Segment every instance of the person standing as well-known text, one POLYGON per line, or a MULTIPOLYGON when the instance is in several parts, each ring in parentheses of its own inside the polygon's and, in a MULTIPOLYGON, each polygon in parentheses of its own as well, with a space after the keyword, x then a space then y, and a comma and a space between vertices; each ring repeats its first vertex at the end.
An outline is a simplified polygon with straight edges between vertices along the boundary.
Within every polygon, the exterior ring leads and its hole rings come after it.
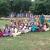
POLYGON ((40 17, 40 23, 43 25, 45 21, 45 16, 42 14, 40 17))

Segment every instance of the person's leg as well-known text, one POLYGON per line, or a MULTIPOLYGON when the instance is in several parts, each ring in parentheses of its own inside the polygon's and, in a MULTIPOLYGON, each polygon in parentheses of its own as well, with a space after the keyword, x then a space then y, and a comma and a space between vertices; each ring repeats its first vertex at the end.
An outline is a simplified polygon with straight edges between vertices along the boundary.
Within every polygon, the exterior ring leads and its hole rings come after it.
POLYGON ((11 36, 16 37, 16 34, 14 33, 11 34, 13 35, 11 36))
POLYGON ((50 29, 48 28, 47 27, 45 31, 48 31, 50 29))
POLYGON ((17 32, 16 35, 16 36, 21 34, 21 32, 17 32))
POLYGON ((10 35, 6 34, 3 34, 3 37, 8 37, 10 35))

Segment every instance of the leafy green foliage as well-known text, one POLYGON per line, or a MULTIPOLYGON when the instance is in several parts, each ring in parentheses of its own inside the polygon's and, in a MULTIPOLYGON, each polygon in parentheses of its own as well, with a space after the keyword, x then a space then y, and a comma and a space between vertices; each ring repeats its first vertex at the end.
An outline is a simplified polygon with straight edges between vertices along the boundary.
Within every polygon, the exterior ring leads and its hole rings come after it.
POLYGON ((33 14, 43 14, 41 13, 46 14, 50 14, 50 0, 36 0, 33 2, 30 1, 32 0, 0 0, 0 16, 7 16, 8 15, 12 12, 16 12, 17 13, 21 11, 21 9, 23 13, 25 11, 29 11, 29 10, 33 12, 33 14))

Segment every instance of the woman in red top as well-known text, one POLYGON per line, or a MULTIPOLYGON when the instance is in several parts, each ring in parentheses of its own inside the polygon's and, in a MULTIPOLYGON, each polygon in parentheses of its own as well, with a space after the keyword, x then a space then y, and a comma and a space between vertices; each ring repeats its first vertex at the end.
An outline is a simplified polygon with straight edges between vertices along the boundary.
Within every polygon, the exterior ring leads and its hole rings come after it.
POLYGON ((4 36, 3 35, 3 33, 0 28, 0 37, 4 36))

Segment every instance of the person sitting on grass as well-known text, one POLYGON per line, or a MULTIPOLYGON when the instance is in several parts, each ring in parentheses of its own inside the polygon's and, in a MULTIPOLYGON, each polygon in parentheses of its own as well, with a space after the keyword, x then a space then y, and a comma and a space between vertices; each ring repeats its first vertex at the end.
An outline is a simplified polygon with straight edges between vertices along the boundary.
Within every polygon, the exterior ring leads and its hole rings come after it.
POLYGON ((6 23, 5 27, 3 36, 9 36, 10 34, 10 29, 8 25, 6 23))
POLYGON ((41 25, 39 21, 38 22, 37 20, 36 25, 38 28, 38 30, 36 31, 41 32, 41 25))
POLYGON ((24 26, 24 23, 21 23, 18 28, 19 31, 23 33, 23 30, 22 30, 24 26))
POLYGON ((21 34, 20 30, 19 32, 18 29, 16 27, 12 27, 12 30, 10 31, 12 36, 15 37, 16 37, 16 36, 21 34))
POLYGON ((22 30, 24 34, 25 33, 26 33, 30 31, 29 27, 28 29, 28 24, 25 24, 22 30))
POLYGON ((46 22, 43 26, 43 30, 46 31, 50 30, 49 29, 49 27, 47 23, 46 22))
POLYGON ((14 20, 11 20, 10 22, 10 26, 13 26, 14 20))
POLYGON ((40 22, 38 21, 37 20, 36 24, 39 28, 40 26, 40 22))
POLYGON ((3 33, 1 29, 0 30, 0 37, 3 37, 3 33))
POLYGON ((16 28, 16 21, 15 20, 11 20, 10 25, 10 26, 14 27, 15 26, 16 28))
POLYGON ((36 21, 31 27, 31 31, 33 32, 37 32, 38 30, 38 26, 37 28, 36 21))
POLYGON ((14 21, 13 26, 14 27, 18 26, 16 25, 16 21, 14 21))
POLYGON ((11 25, 10 27, 10 36, 12 36, 13 31, 13 27, 11 25))

